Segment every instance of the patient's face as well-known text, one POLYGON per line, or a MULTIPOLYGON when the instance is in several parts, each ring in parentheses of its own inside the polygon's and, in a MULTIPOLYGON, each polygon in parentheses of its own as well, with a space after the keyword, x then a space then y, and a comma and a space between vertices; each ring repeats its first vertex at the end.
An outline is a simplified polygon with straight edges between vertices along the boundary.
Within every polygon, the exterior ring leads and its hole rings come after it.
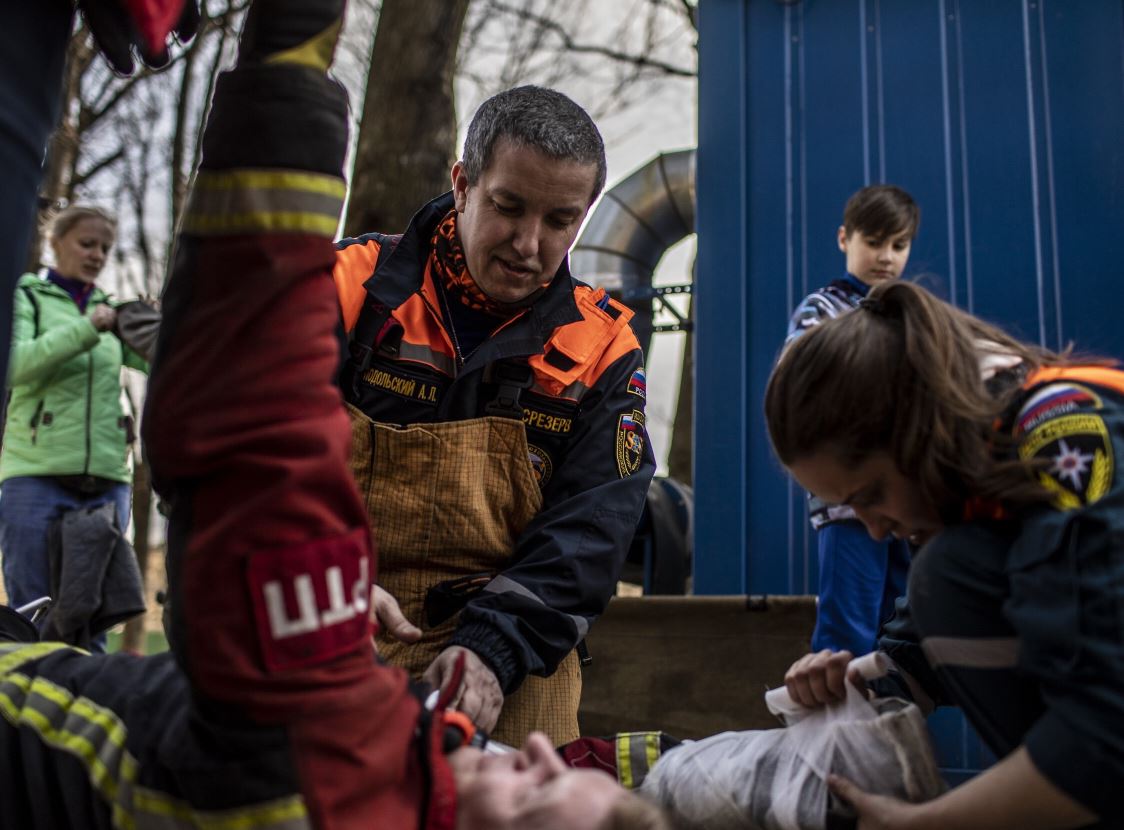
POLYGON ((542 733, 531 733, 521 750, 504 755, 491 755, 470 747, 461 748, 448 757, 456 780, 457 803, 457 830, 503 830, 507 828, 592 830, 604 821, 615 802, 628 794, 611 777, 599 771, 572 769, 565 765, 542 733))

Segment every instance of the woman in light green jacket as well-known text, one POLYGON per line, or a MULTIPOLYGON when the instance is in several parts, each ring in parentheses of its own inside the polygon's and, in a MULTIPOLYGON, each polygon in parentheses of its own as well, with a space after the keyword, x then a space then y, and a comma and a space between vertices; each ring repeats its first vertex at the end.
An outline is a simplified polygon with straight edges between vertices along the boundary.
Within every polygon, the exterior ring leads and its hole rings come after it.
POLYGON ((49 239, 56 263, 43 278, 35 274, 23 275, 15 292, 13 334, 8 383, 11 390, 0 458, 0 550, 8 602, 17 607, 50 592, 46 534, 49 524, 66 510, 114 502, 120 527, 128 525, 131 473, 126 461, 133 428, 122 407, 121 366, 147 370, 146 363, 112 333, 117 315, 106 294, 95 285, 115 239, 115 220, 97 207, 71 206, 56 217, 49 239))

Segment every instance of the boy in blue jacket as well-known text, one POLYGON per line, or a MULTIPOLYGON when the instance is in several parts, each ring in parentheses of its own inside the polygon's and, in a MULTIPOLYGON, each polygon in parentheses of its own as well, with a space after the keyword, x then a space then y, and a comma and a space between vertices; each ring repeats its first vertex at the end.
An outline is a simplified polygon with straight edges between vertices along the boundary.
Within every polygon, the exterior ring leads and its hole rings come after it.
MULTIPOLYGON (((892 615, 895 598, 905 594, 910 555, 908 540, 891 538, 872 540, 849 506, 828 504, 809 496, 809 510, 813 528, 817 531, 819 574, 817 622, 813 633, 812 650, 846 650, 860 656, 874 649, 880 624, 892 615)), ((790 319, 785 347, 814 326, 854 310, 873 285, 900 277, 909 259, 911 244, 919 228, 920 210, 911 195, 895 185, 880 184, 863 187, 848 199, 837 235, 839 248, 845 255, 846 275, 809 294, 796 308, 790 319)))

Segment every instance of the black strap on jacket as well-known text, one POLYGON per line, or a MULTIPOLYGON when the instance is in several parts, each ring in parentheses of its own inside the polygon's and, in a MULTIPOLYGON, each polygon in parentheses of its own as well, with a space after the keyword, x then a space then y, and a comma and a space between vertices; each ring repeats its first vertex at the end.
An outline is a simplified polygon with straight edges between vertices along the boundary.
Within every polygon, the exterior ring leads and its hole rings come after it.
POLYGON ((524 358, 494 361, 484 368, 483 382, 497 385, 496 395, 485 407, 485 415, 522 419, 523 411, 520 401, 521 393, 532 386, 534 377, 533 371, 524 358))
POLYGON ((20 287, 33 310, 33 338, 39 337, 40 321, 40 307, 38 301, 33 292, 26 284, 18 287, 20 287))
MULTIPOLYGON (((358 399, 359 381, 370 367, 374 353, 378 346, 379 336, 390 317, 392 309, 384 304, 375 302, 369 295, 364 300, 355 326, 347 342, 347 350, 350 366, 344 374, 344 391, 349 392, 353 401, 358 399)), ((379 242, 380 248, 372 274, 378 271, 379 266, 395 249, 402 238, 401 234, 391 235, 375 233, 369 235, 379 242)))
MULTIPOLYGON (((33 338, 38 338, 40 331, 40 308, 39 303, 33 291, 26 285, 22 285, 18 287, 24 294, 32 308, 33 312, 33 338)), ((4 409, 0 416, 0 445, 2 445, 2 440, 6 425, 7 411, 12 397, 12 391, 9 387, 7 391, 4 402, 4 409)))

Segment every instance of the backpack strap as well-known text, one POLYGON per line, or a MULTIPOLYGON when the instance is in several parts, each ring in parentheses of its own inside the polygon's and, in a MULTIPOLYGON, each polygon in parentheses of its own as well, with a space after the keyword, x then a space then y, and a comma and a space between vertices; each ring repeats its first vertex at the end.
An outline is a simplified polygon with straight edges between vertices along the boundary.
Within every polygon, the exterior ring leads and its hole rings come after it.
POLYGON ((33 337, 38 337, 40 330, 40 305, 33 291, 26 285, 19 286, 33 310, 33 337))
MULTIPOLYGON (((359 380, 371 365, 374 353, 385 334, 392 309, 387 305, 374 301, 369 294, 364 301, 355 325, 350 334, 346 335, 345 368, 341 378, 343 390, 354 400, 358 398, 358 388, 359 380)), ((375 275, 379 268, 394 251, 402 239, 402 234, 382 234, 377 232, 365 235, 363 239, 373 239, 379 243, 379 250, 371 277, 375 275)))
MULTIPOLYGON (((17 286, 24 294, 33 311, 33 337, 38 338, 40 327, 40 305, 33 291, 26 285, 17 286)), ((7 412, 12 396, 12 391, 9 386, 5 391, 3 412, 0 415, 0 445, 2 445, 2 440, 6 425, 7 412)))

